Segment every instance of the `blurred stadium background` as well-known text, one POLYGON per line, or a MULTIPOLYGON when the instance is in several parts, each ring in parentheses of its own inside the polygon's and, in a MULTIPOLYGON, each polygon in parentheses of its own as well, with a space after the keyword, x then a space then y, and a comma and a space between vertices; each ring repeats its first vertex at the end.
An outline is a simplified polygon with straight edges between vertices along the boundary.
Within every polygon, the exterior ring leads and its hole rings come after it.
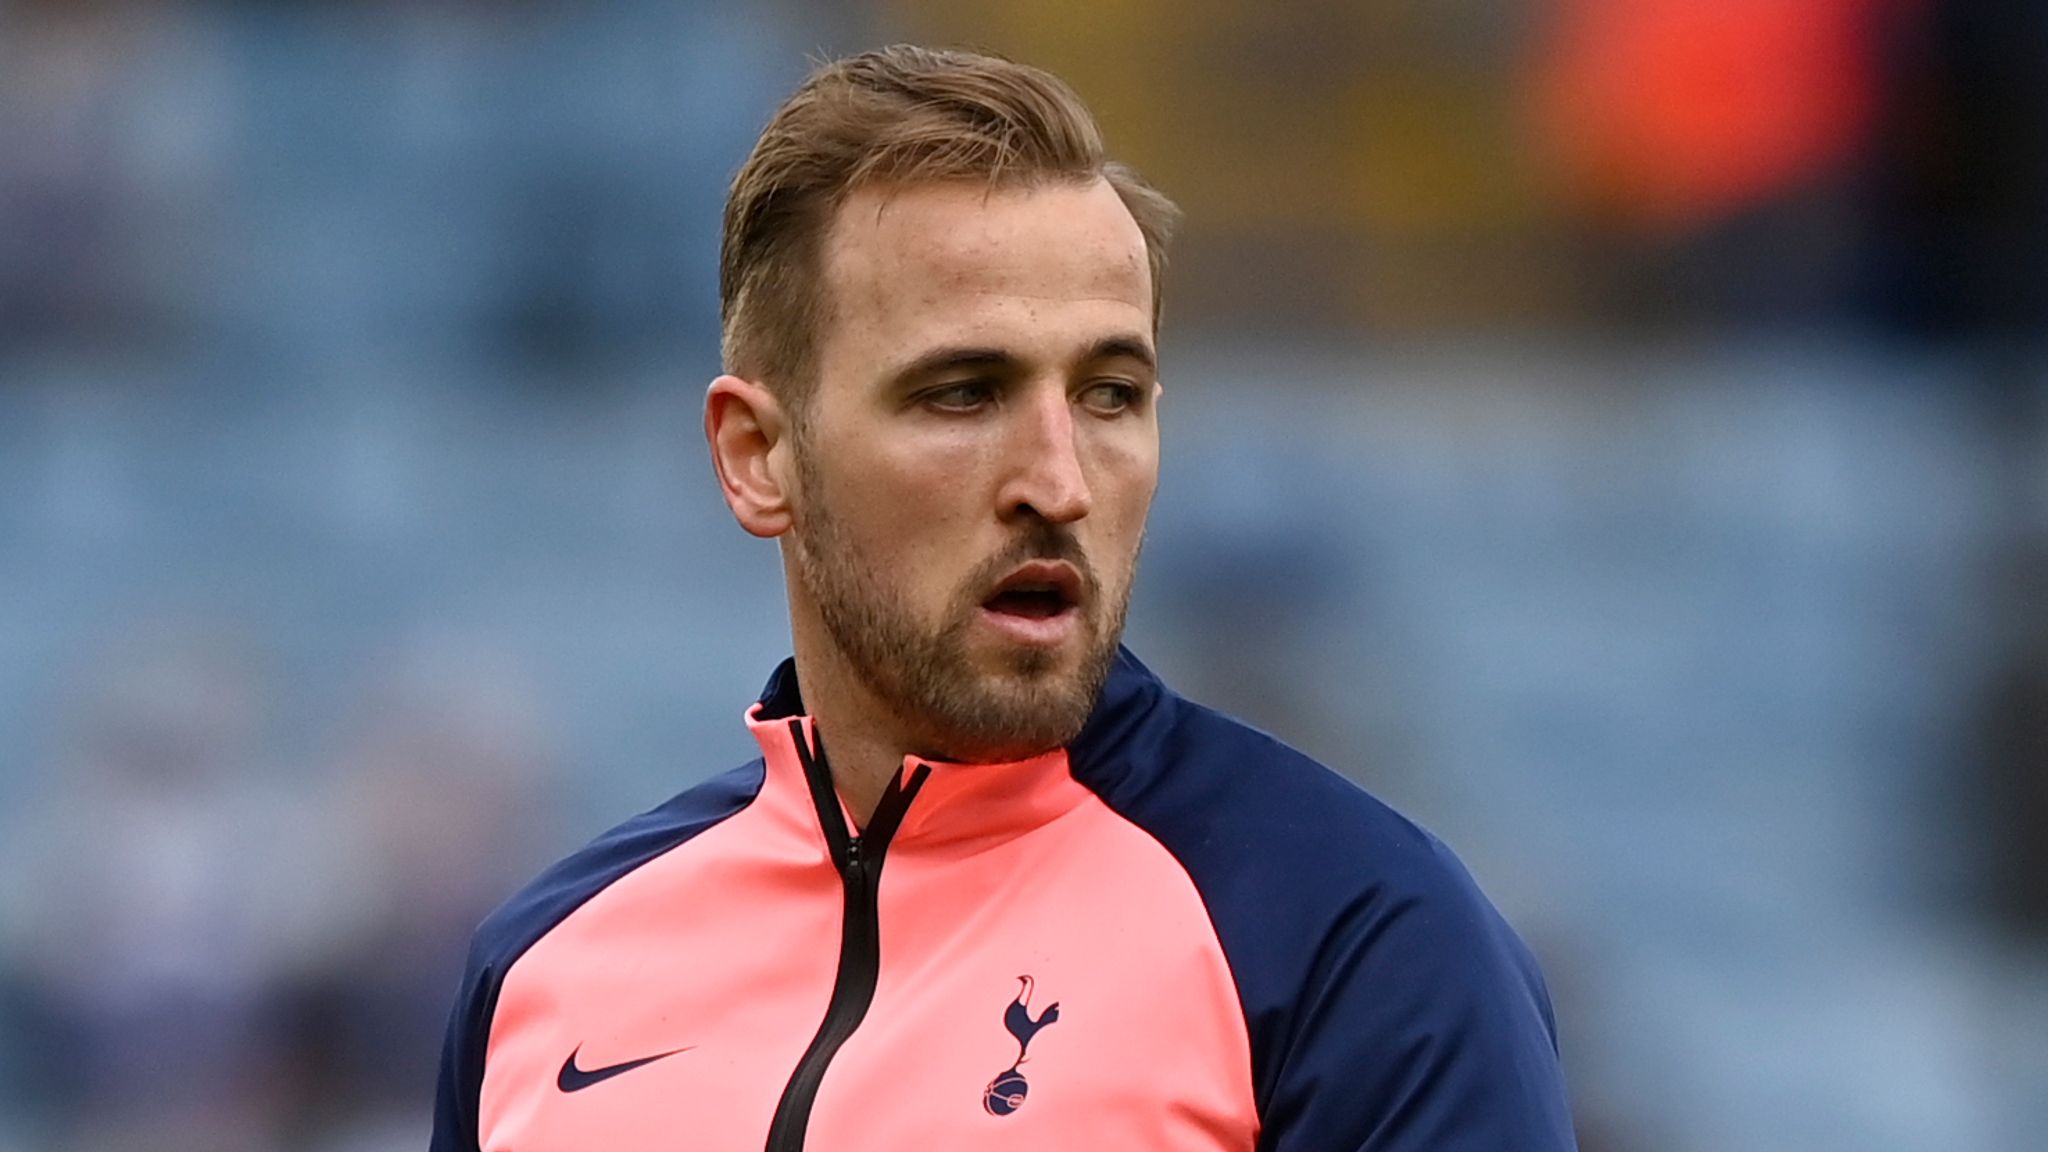
POLYGON ((530 871, 611 822, 753 753, 738 717, 787 643, 775 554, 730 525, 698 434, 701 388, 716 369, 714 256, 724 183, 809 56, 903 38, 992 46, 1063 72, 1096 106, 1116 147, 1190 211, 1168 292, 1166 465, 1131 642, 1189 693, 1253 718, 1338 765, 1448 838, 1545 958, 1587 1152, 2035 1152, 2048 1145, 2048 77, 2048 7, 2033 0, 1130 0, 181 2, 0 2, 0 1149, 380 1152, 423 1147, 435 1050, 468 928, 530 871))

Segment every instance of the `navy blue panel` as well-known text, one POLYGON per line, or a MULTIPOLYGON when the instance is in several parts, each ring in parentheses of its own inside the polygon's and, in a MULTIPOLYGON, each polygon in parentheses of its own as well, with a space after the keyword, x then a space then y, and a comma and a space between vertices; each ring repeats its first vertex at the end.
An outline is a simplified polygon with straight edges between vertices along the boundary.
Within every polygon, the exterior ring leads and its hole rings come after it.
POLYGON ((1177 856, 1203 897, 1239 990, 1251 1041, 1261 1152, 1557 1152, 1575 1148, 1546 990, 1531 956, 1445 845, 1350 782, 1264 734, 1176 696, 1123 651, 1095 715, 1070 751, 1075 777, 1177 856))
POLYGON ((473 938, 465 976, 448 1029, 438 1084, 432 1152, 478 1152, 478 1105, 492 1016, 504 975, 522 954, 588 900, 623 876, 745 808, 759 792, 765 778, 765 763, 759 759, 697 785, 657 808, 625 822, 547 870, 485 920, 473 938))
POLYGON ((759 719, 766 720, 782 719, 806 714, 793 657, 783 660, 771 674, 758 700, 763 709, 759 719))

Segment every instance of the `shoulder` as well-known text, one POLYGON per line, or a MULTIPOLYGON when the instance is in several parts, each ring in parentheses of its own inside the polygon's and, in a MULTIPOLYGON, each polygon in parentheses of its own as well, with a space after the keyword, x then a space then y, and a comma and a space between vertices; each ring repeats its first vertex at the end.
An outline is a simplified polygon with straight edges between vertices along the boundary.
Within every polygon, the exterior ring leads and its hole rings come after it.
POLYGON ((1113 810, 1151 835, 1180 862, 1203 901, 1237 987, 1251 1044, 1259 1109, 1279 1148, 1570 1147, 1549 997, 1533 957, 1444 842, 1345 778, 1265 733, 1163 691, 1114 749, 1105 748, 1075 771, 1113 810), (1358 1133, 1399 1129, 1410 1137, 1368 1145, 1358 1133), (1349 1085, 1342 1109, 1318 1086, 1349 1085))
POLYGON ((1248 897, 1265 920, 1330 911, 1362 900, 1376 904, 1422 904, 1446 914, 1466 914, 1488 905, 1461 862, 1437 837, 1377 799, 1360 786, 1276 738, 1213 710, 1167 693, 1158 703, 1145 738, 1128 741, 1110 761, 1077 766, 1077 774, 1115 810, 1153 835, 1183 863, 1217 913, 1248 897))
POLYGON ((471 945, 470 967, 473 974, 482 971, 502 973, 511 963, 576 909, 622 877, 744 809, 760 791, 766 768, 758 759, 700 783, 652 809, 625 820, 545 870, 496 909, 477 929, 471 945))
POLYGON ((478 1147, 477 1114, 491 1027, 500 988, 514 962, 575 910, 622 877, 744 809, 759 792, 765 777, 765 764, 757 760, 706 781, 613 828, 543 872, 486 918, 473 936, 465 972, 444 1040, 431 1145, 433 1152, 473 1152, 478 1147))

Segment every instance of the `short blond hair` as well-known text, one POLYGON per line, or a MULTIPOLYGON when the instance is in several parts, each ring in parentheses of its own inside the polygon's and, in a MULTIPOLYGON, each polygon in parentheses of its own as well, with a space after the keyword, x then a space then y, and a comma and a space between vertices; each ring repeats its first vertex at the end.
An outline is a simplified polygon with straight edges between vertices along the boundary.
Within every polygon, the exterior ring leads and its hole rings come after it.
POLYGON ((801 408, 813 385, 816 336, 829 309, 822 287, 823 242, 839 205, 864 187, 962 180, 1005 186, 1104 179, 1112 186, 1139 227, 1148 251, 1156 328, 1167 246, 1180 215, 1174 204, 1126 166, 1109 159, 1093 116, 1069 86, 1046 71, 987 54, 897 44, 820 65, 775 113, 731 185, 724 214, 720 269, 722 355, 726 371, 764 383, 793 408, 801 408))

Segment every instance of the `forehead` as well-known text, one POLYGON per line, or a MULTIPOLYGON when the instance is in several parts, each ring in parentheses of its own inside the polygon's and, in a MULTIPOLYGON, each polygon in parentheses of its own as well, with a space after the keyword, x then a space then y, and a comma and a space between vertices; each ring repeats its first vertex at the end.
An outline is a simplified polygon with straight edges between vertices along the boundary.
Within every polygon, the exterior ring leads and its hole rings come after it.
POLYGON ((827 235, 823 264, 831 310, 823 343, 827 356, 886 341, 896 353, 916 351, 906 346, 959 339, 1049 344, 1064 338, 1094 338, 1078 329, 1112 326, 1149 333, 1151 324, 1150 274, 1143 234, 1111 185, 1097 181, 992 188, 979 183, 943 183, 859 190, 840 206, 827 235))

